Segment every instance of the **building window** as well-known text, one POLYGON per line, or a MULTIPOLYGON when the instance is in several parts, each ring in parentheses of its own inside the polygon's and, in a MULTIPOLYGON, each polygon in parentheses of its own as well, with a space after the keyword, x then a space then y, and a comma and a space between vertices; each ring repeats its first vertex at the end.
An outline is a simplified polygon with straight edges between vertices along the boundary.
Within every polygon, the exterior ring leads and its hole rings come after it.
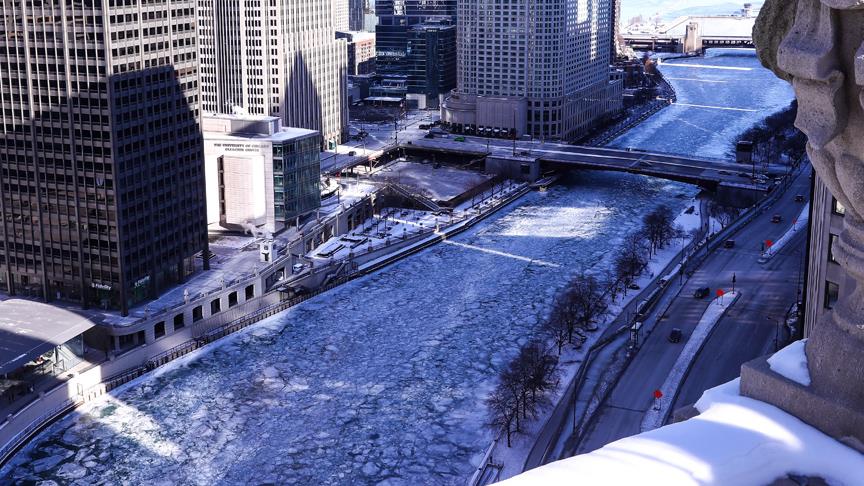
POLYGON ((184 319, 184 315, 182 314, 176 314, 174 318, 174 327, 175 331, 184 327, 185 326, 184 319))
POLYGON ((154 327, 154 334, 156 339, 160 338, 164 336, 165 336, 165 322, 163 321, 159 321, 154 327))
POLYGON ((194 308, 193 309, 192 317, 194 322, 200 321, 203 317, 203 313, 202 306, 199 305, 194 308))
POLYGON ((245 296, 246 300, 248 300, 254 297, 254 285, 250 285, 245 288, 245 296))
POLYGON ((838 262, 834 253, 834 246, 839 236, 834 234, 829 234, 828 255, 828 261, 834 263, 838 263, 838 262))
POLYGON ((229 293, 228 300, 228 302, 229 308, 234 306, 238 304, 238 296, 236 291, 229 293))
POLYGON ((221 303, 220 299, 214 299, 211 303, 210 305, 211 309, 211 315, 215 314, 221 311, 221 303))
POLYGON ((825 296, 824 307, 827 309, 832 309, 835 303, 837 302, 839 293, 839 285, 835 283, 826 280, 825 292, 825 296))
POLYGON ((845 208, 839 201, 832 197, 832 212, 835 214, 841 215, 845 215, 845 208))

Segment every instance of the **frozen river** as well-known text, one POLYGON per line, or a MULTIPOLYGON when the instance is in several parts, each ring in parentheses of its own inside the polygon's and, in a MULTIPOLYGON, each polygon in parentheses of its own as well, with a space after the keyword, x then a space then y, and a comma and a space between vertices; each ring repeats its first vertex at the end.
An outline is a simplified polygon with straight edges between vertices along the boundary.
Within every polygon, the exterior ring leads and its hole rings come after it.
POLYGON ((709 158, 734 159, 734 143, 741 133, 767 116, 788 106, 795 96, 790 85, 762 67, 753 50, 711 49, 706 57, 670 60, 660 64, 660 70, 676 91, 677 102, 655 114, 636 128, 616 139, 608 146, 621 148, 634 147, 650 151, 691 155, 709 158))
POLYGON ((338 288, 224 340, 217 347, 116 393, 113 399, 77 412, 52 426, 2 473, 20 479, 80 480, 81 484, 238 484, 242 483, 351 484, 463 484, 489 443, 491 434, 485 427, 484 395, 495 380, 496 371, 536 329, 538 317, 546 314, 551 297, 573 272, 585 269, 601 272, 618 240, 637 227, 640 216, 661 203, 681 211, 697 191, 690 186, 632 175, 585 174, 547 193, 532 193, 467 233, 371 275, 338 288))
MULTIPOLYGON (((586 173, 547 193, 532 193, 468 232, 360 280, 345 285, 246 330, 112 394, 110 399, 77 411, 50 427, 0 472, 0 482, 27 483, 50 480, 63 484, 463 484, 489 443, 492 434, 485 427, 484 395, 495 382, 496 370, 530 337, 558 288, 577 270, 603 273, 619 240, 637 227, 641 216, 662 203, 682 210, 697 190, 690 186, 631 175, 586 173)), ((615 145, 723 158, 735 136, 768 112, 787 106, 792 92, 759 66, 754 57, 725 57, 676 61, 690 67, 662 67, 678 91, 679 104, 663 110, 640 127, 616 141, 615 145), (714 70, 693 64, 738 68, 714 70)))

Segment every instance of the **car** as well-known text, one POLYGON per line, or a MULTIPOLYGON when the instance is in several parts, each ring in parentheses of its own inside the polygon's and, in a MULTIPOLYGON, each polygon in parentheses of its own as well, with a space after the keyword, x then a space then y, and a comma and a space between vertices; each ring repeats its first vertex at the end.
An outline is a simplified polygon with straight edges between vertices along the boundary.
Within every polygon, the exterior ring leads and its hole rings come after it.
POLYGON ((429 139, 434 139, 434 134, 430 133, 426 133, 428 134, 424 135, 424 138, 429 139))
POLYGON ((771 219, 771 222, 774 223, 780 223, 782 220, 782 216, 779 214, 774 214, 771 219))
POLYGON ((724 247, 727 248, 734 248, 735 246, 735 240, 731 239, 729 239, 724 242, 724 247))
POLYGON ((732 174, 728 171, 724 170, 719 170, 718 173, 722 175, 730 175, 732 174))
POLYGON ((464 142, 466 140, 464 136, 458 136, 454 138, 454 141, 460 142, 464 142))
POLYGON ((708 296, 710 292, 710 288, 708 287, 700 287, 695 290, 693 294, 694 298, 700 299, 708 296))
POLYGON ((794 198, 795 202, 804 202, 805 200, 805 196, 802 194, 796 194, 794 198))
POLYGON ((525 156, 529 156, 530 154, 530 152, 528 151, 522 151, 521 150, 520 155, 525 156))
POLYGON ((348 152, 348 156, 352 156, 352 157, 356 155, 356 151, 352 151, 354 150, 348 152))
POLYGON ((641 287, 637 284, 634 282, 635 283, 630 283, 627 287, 628 289, 633 290, 639 290, 641 287))
POLYGON ((673 343, 677 343, 681 341, 682 336, 682 332, 680 328, 673 328, 670 333, 668 337, 668 340, 673 343))
POLYGON ((292 272, 295 274, 302 272, 305 267, 306 266, 302 263, 297 263, 292 266, 292 272))
POLYGON ((420 124, 419 123, 418 128, 422 130, 427 130, 431 128, 432 127, 428 124, 420 124))

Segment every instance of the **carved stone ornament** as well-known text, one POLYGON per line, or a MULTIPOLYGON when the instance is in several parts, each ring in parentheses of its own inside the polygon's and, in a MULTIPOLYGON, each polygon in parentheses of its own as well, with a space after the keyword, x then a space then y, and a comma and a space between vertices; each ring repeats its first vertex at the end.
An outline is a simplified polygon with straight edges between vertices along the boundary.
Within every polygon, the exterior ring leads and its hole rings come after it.
MULTIPOLYGON (((792 82, 799 105, 796 126, 808 136, 808 153, 816 171, 838 201, 845 205, 844 229, 833 251, 851 279, 842 285, 837 305, 815 327, 805 347, 812 383, 794 396, 772 396, 770 391, 759 389, 770 385, 750 375, 753 370, 742 370, 742 393, 776 404, 814 426, 860 450, 864 450, 864 0, 769 0, 763 8, 754 31, 754 38, 761 61, 781 77, 792 82)), ((785 394, 774 389, 775 395, 785 394)))

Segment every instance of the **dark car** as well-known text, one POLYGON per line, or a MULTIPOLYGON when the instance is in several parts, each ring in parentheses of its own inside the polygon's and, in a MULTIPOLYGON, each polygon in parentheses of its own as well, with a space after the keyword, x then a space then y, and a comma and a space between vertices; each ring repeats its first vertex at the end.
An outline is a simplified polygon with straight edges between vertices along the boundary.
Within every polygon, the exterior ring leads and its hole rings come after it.
POLYGON ((805 200, 805 196, 802 194, 796 194, 794 198, 795 202, 804 202, 805 200))
POLYGON ((733 248, 735 245, 735 240, 729 239, 724 242, 724 247, 727 248, 733 248))
POLYGON ((428 133, 424 135, 424 138, 431 139, 435 138, 434 137, 434 134, 430 133, 428 133))
POLYGON ((780 214, 774 214, 771 219, 771 222, 774 223, 780 223, 782 220, 782 218, 780 214))
POLYGON ((670 333, 668 338, 670 342, 675 343, 676 343, 680 342, 682 337, 682 333, 681 329, 677 328, 673 328, 670 333))
POLYGON ((710 292, 710 288, 708 287, 700 287, 702 288, 697 288, 694 292, 694 297, 700 299, 708 296, 710 292))

